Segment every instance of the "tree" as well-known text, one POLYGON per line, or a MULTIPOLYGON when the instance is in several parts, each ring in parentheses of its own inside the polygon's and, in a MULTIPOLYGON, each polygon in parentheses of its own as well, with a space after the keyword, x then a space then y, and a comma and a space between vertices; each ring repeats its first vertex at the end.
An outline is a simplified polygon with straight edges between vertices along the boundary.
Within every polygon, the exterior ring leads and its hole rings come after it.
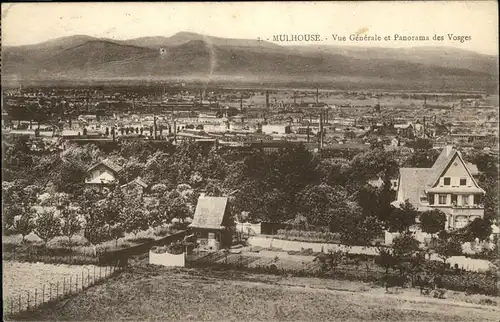
POLYGON ((117 223, 115 224, 110 226, 109 229, 109 233, 111 237, 115 240, 115 247, 117 247, 119 238, 125 237, 124 236, 124 229, 122 224, 121 223, 117 223))
POLYGON ((301 190, 297 197, 297 206, 296 210, 298 214, 304 216, 309 224, 321 226, 330 226, 331 222, 345 215, 340 212, 347 211, 348 205, 347 203, 348 197, 347 192, 343 189, 339 187, 332 187, 326 184, 322 184, 318 185, 310 185, 301 190))
POLYGON ((443 274, 446 267, 446 263, 447 259, 453 256, 458 256, 462 254, 462 250, 461 243, 457 239, 452 237, 447 239, 439 239, 434 247, 434 250, 437 254, 443 261, 443 274))
POLYGON ((432 149, 433 147, 432 141, 428 139, 422 138, 417 138, 413 141, 408 143, 407 146, 417 151, 427 151, 432 149))
POLYGON ((43 211, 39 216, 36 221, 36 225, 35 232, 39 238, 40 237, 43 240, 45 244, 53 238, 61 234, 61 220, 57 217, 53 211, 43 211))
POLYGON ((341 242, 347 245, 370 246, 374 240, 382 234, 382 223, 374 216, 365 217, 357 207, 353 207, 350 211, 341 213, 344 215, 338 219, 336 226, 340 228, 335 229, 340 233, 340 238, 341 242))
POLYGON ((393 255, 391 250, 386 248, 381 248, 378 250, 378 254, 375 260, 376 263, 381 266, 385 269, 385 277, 386 281, 385 286, 386 286, 386 290, 388 290, 389 283, 388 279, 389 275, 389 269, 394 268, 397 263, 395 258, 393 255))
POLYGON ((97 221, 90 221, 85 224, 84 230, 84 236, 91 244, 95 246, 100 243, 109 240, 113 237, 111 237, 109 229, 106 224, 101 223, 97 221))
POLYGON ((136 239, 139 232, 148 228, 148 219, 145 208, 141 204, 139 200, 134 198, 128 200, 125 205, 120 212, 120 222, 122 226, 124 231, 128 233, 133 233, 136 239))
POLYGON ((439 155, 439 151, 432 149, 425 149, 423 150, 415 150, 404 163, 405 167, 428 168, 432 167, 439 155))
POLYGON ((492 233, 492 229, 490 221, 482 218, 476 218, 470 223, 465 227, 466 240, 473 241, 477 238, 481 241, 487 240, 492 233))
POLYGON ((401 276, 409 274, 411 269, 410 264, 412 258, 416 253, 419 249, 419 242, 413 237, 411 233, 405 232, 405 233, 393 239, 393 254, 396 261, 396 266, 399 268, 401 276))
POLYGON ((34 229, 35 227, 34 215, 34 211, 28 210, 21 215, 14 218, 14 220, 12 230, 14 233, 23 235, 22 236, 22 242, 26 241, 25 240, 25 236, 29 235, 34 229))
POLYGON ((138 159, 134 157, 132 157, 126 161, 122 168, 122 170, 120 174, 122 183, 127 183, 142 175, 145 166, 144 162, 143 162, 138 159))
POLYGON ((429 233, 430 235, 436 234, 440 231, 442 231, 445 227, 446 220, 446 216, 443 212, 438 209, 432 209, 434 210, 429 210, 421 213, 419 217, 420 221, 420 226, 423 232, 429 233))
POLYGON ((39 190, 36 186, 28 185, 20 180, 10 182, 4 181, 2 183, 2 199, 3 204, 2 211, 2 222, 5 233, 9 233, 13 227, 15 218, 18 218, 24 214, 29 213, 33 215, 32 206, 35 203, 39 190))
POLYGON ((409 232, 410 227, 414 225, 416 221, 416 217, 418 216, 418 212, 408 199, 403 203, 402 202, 399 208, 393 208, 385 223, 387 229, 391 232, 398 232, 402 233, 405 232, 409 232))
POLYGON ((398 166, 394 152, 387 152, 382 149, 372 149, 367 152, 361 153, 355 156, 350 163, 349 174, 352 181, 364 184, 369 180, 373 178, 380 178, 384 181, 388 180, 396 175, 398 170, 398 166))
POLYGON ((68 237, 68 240, 71 241, 71 237, 78 233, 82 229, 82 225, 80 221, 79 214, 78 210, 72 209, 69 206, 61 210, 61 217, 62 221, 61 226, 61 231, 64 236, 68 237))

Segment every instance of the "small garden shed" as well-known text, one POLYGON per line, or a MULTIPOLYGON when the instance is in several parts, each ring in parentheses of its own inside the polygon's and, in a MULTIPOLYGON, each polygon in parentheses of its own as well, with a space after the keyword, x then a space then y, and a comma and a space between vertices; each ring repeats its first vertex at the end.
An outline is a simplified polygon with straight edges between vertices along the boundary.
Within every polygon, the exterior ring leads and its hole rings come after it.
POLYGON ((232 227, 228 205, 228 197, 218 197, 200 196, 198 201, 193 220, 189 227, 197 239, 198 246, 200 250, 215 251, 230 245, 232 240, 232 227))

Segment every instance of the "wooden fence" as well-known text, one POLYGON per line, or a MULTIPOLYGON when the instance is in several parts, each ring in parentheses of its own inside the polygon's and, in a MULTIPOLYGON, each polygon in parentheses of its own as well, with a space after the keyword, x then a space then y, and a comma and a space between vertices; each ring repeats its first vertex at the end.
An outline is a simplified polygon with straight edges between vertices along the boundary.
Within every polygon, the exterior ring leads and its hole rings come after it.
POLYGON ((94 266, 93 270, 89 269, 83 268, 80 274, 74 274, 57 281, 28 290, 15 296, 4 298, 3 303, 4 319, 8 320, 12 320, 18 317, 23 316, 29 317, 29 313, 43 307, 43 306, 53 304, 63 299, 79 293, 88 288, 101 282, 106 279, 119 273, 124 267, 114 266, 94 266))

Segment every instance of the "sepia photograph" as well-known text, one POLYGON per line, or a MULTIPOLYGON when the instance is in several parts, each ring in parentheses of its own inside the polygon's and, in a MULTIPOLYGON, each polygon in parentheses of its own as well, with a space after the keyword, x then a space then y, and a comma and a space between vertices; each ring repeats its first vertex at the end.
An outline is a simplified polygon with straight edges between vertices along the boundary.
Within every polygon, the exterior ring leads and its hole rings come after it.
POLYGON ((2 2, 1 51, 2 221, 3 320, 10 321, 417 321, 500 321, 499 52, 498 2, 494 1, 315 1, 307 2, 2 2))

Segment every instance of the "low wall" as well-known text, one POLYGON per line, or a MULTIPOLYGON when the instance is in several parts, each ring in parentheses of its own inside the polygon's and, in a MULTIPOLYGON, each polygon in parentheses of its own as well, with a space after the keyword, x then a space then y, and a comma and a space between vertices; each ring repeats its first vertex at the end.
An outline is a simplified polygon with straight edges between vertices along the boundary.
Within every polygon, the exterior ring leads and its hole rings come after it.
MULTIPOLYGON (((486 271, 490 268, 492 264, 488 260, 468 258, 464 256, 453 256, 448 258, 446 262, 450 264, 451 267, 455 267, 455 265, 460 269, 469 271, 482 272, 486 271)), ((432 260, 443 262, 441 258, 435 254, 431 254, 430 258, 432 260)))
MULTIPOLYGON (((248 238, 248 242, 250 246, 266 248, 276 248, 285 251, 300 251, 303 249, 311 249, 315 252, 321 252, 328 253, 329 250, 335 251, 338 250, 346 251, 351 254, 378 255, 378 250, 374 247, 367 247, 355 246, 349 247, 339 244, 315 243, 292 241, 283 240, 258 236, 248 238)), ((490 262, 486 260, 466 258, 465 256, 453 256, 446 261, 453 267, 457 264, 459 268, 469 271, 474 271, 478 272, 488 270, 491 264, 490 262)), ((436 254, 432 254, 429 259, 442 262, 442 260, 436 254)), ((270 252, 276 256, 280 257, 280 252, 270 252)))
POLYGON ((261 233, 261 224, 241 223, 236 223, 236 231, 241 233, 251 235, 249 236, 260 235, 261 233))
POLYGON ((297 241, 291 241, 279 239, 262 237, 260 236, 249 237, 248 241, 249 245, 258 247, 267 248, 276 248, 281 249, 284 251, 300 251, 303 249, 312 249, 313 252, 321 252, 328 253, 329 250, 334 251, 347 251, 352 254, 378 255, 378 250, 374 247, 368 247, 354 246, 350 247, 343 245, 339 244, 323 243, 316 243, 297 241))
POLYGON ((99 257, 99 263, 104 264, 125 261, 132 256, 146 253, 154 246, 167 245, 173 242, 181 240, 186 236, 186 231, 181 231, 176 233, 157 240, 155 240, 135 246, 124 249, 117 250, 112 252, 107 252, 103 254, 99 257))
POLYGON ((150 264, 159 265, 170 267, 185 267, 185 253, 177 255, 168 253, 169 252, 161 253, 155 253, 151 251, 149 253, 149 262, 150 264))

